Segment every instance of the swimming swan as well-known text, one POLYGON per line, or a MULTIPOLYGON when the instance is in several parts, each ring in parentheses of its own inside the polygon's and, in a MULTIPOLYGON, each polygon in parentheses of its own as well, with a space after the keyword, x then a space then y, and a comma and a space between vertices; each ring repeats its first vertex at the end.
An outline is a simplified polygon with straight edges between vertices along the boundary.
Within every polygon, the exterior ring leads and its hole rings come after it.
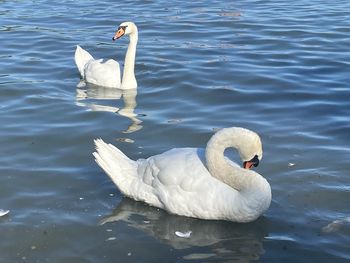
POLYGON ((75 62, 82 79, 89 83, 101 86, 114 88, 127 89, 133 89, 137 88, 137 83, 134 72, 136 49, 138 38, 138 31, 136 25, 131 22, 123 22, 119 27, 113 38, 113 41, 125 35, 129 35, 130 40, 125 58, 123 76, 122 82, 121 83, 120 68, 119 63, 112 59, 110 59, 103 63, 103 59, 96 60, 86 51, 78 45, 75 52, 75 62))
POLYGON ((271 200, 271 189, 267 180, 257 173, 251 170, 252 166, 257 166, 262 157, 262 146, 260 138, 255 132, 239 127, 223 128, 215 133, 209 141, 205 150, 198 148, 176 148, 155 156, 135 161, 131 160, 118 149, 111 144, 107 144, 101 139, 95 139, 96 150, 93 154, 97 163, 109 176, 123 194, 138 201, 144 201, 150 205, 164 209, 173 214, 204 219, 221 220, 226 220, 238 222, 249 222, 255 220, 269 207, 271 200), (224 156, 224 150, 229 147, 236 148, 243 162, 243 169, 224 156))

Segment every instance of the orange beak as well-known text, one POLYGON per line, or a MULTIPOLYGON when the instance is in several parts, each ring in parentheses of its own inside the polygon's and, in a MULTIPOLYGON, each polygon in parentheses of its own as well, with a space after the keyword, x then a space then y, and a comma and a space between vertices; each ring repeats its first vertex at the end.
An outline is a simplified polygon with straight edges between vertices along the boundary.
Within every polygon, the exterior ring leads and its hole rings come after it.
POLYGON ((254 165, 254 163, 249 161, 243 163, 243 168, 247 169, 251 169, 254 165))
POLYGON ((125 29, 122 27, 121 26, 115 34, 113 38, 112 39, 113 41, 120 38, 121 37, 125 34, 125 29))
POLYGON ((253 166, 256 167, 259 165, 259 160, 257 155, 255 155, 251 160, 243 162, 243 168, 247 169, 251 169, 253 166))

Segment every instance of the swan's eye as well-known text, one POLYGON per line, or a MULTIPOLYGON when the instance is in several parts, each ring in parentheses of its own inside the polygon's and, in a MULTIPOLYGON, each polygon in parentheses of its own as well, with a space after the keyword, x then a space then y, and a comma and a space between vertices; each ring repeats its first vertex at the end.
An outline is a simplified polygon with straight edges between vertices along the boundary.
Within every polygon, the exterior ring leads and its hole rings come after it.
POLYGON ((120 26, 119 25, 118 30, 122 29, 125 33, 127 27, 128 26, 120 26))
POLYGON ((251 160, 253 163, 254 167, 257 167, 259 164, 259 160, 258 155, 255 155, 253 159, 251 160))

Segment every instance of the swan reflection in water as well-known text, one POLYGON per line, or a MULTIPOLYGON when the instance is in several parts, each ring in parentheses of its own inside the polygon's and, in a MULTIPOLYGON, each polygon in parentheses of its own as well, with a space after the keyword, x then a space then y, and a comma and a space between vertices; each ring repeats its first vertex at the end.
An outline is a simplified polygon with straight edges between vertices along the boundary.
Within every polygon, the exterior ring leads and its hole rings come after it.
POLYGON ((125 197, 117 206, 111 215, 104 217, 98 224, 103 225, 118 221, 126 222, 129 226, 142 231, 163 243, 167 244, 176 249, 183 249, 199 247, 209 247, 205 254, 201 248, 199 253, 193 252, 189 255, 184 256, 184 259, 213 259, 236 260, 240 262, 249 262, 253 260, 258 260, 264 252, 262 241, 267 234, 266 232, 267 226, 263 217, 252 223, 241 224, 224 221, 217 221, 203 220, 179 216, 175 215, 171 215, 164 211, 130 199, 125 197), (191 233, 185 237, 181 237, 178 233, 191 233))
POLYGON ((82 86, 78 86, 76 92, 76 105, 80 106, 85 107, 92 111, 104 111, 116 113, 122 116, 126 117, 132 121, 132 123, 124 133, 131 133, 142 129, 141 120, 137 118, 138 115, 134 111, 137 105, 136 99, 137 93, 137 89, 125 90, 114 88, 110 88, 89 84, 82 86), (112 105, 107 105, 108 101, 113 100, 113 105, 115 102, 115 100, 119 100, 123 98, 124 107, 120 108, 112 105))

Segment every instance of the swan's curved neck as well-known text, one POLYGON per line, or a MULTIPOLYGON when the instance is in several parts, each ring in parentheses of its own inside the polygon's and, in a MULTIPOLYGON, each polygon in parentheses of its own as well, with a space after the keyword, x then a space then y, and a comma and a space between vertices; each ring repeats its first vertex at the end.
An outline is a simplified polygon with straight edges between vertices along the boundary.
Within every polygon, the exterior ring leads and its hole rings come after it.
POLYGON ((246 188, 249 180, 247 180, 251 175, 249 174, 256 174, 249 170, 238 167, 240 166, 235 166, 229 163, 225 157, 224 154, 226 148, 231 147, 235 148, 238 150, 242 147, 244 147, 244 142, 241 137, 239 132, 233 128, 227 128, 219 131, 208 141, 206 149, 206 157, 207 167, 212 176, 227 184, 236 190, 240 191, 246 188))
POLYGON ((132 89, 137 87, 137 84, 134 72, 135 62, 136 53, 136 49, 138 38, 138 32, 136 27, 133 32, 134 33, 129 34, 130 40, 126 54, 125 58, 123 74, 122 82, 121 84, 124 89, 132 89))

